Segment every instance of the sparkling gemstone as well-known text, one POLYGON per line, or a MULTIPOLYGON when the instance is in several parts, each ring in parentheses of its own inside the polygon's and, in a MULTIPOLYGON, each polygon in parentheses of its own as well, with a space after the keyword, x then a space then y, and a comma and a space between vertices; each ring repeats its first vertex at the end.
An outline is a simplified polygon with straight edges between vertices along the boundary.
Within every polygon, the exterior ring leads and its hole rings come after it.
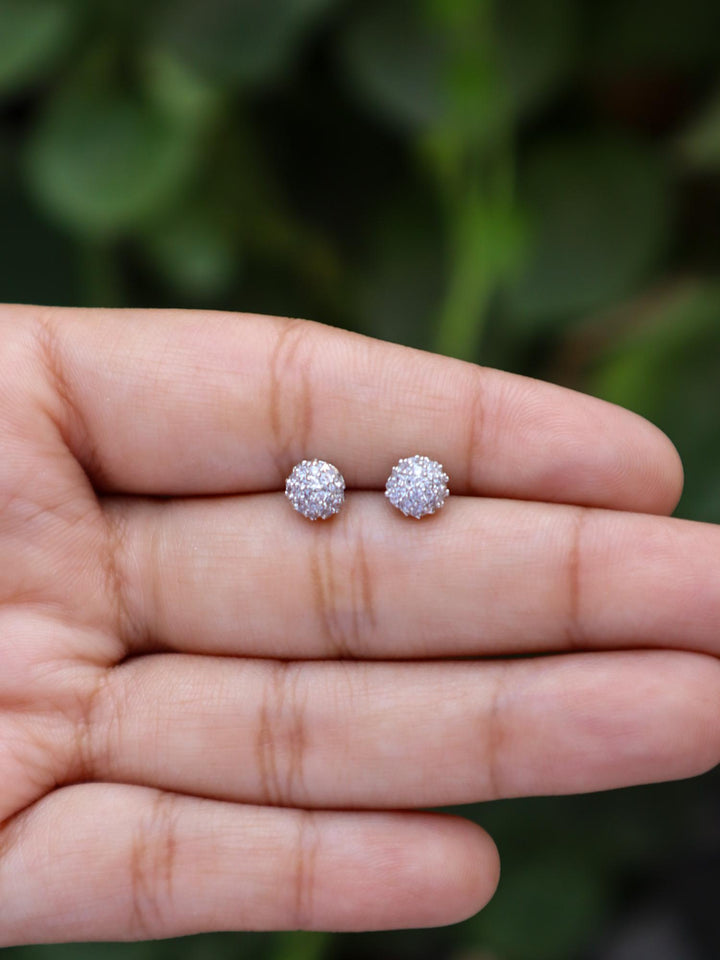
POLYGON ((327 519, 339 511, 344 501, 345 482, 343 477, 335 466, 322 460, 304 460, 295 466, 286 481, 286 495, 295 509, 310 520, 327 519))
POLYGON ((418 519, 426 515, 432 514, 443 505, 449 494, 448 483, 449 479, 441 464, 424 456, 419 455, 400 460, 393 468, 387 482, 385 494, 389 501, 406 516, 418 519))

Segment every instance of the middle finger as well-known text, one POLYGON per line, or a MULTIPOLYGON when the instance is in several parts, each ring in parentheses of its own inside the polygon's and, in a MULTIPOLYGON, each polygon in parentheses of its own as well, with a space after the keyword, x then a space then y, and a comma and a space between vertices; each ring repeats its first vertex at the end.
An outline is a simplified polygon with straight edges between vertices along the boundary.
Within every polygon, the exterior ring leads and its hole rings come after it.
POLYGON ((648 646, 673 646, 720 654, 720 583, 715 566, 720 552, 720 528, 708 524, 592 508, 509 500, 452 497, 439 515, 419 521, 403 519, 379 493, 353 493, 341 513, 330 521, 308 522, 292 511, 281 493, 159 502, 137 498, 107 499, 104 506, 118 530, 117 575, 109 581, 123 593, 111 605, 124 611, 128 647, 135 652, 163 649, 183 652, 289 658, 420 658, 648 646))

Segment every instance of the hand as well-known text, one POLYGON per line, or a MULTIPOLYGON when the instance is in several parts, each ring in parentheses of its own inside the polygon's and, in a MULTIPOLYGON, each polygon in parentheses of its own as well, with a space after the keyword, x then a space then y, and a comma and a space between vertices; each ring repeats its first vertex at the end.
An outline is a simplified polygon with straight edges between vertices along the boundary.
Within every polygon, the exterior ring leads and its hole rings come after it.
POLYGON ((490 899, 499 873, 496 849, 479 826, 458 817, 409 809, 513 796, 586 791, 693 775, 716 764, 720 747, 719 532, 715 527, 667 518, 681 493, 681 466, 673 446, 655 427, 629 412, 566 389, 297 321, 211 313, 54 310, 6 306, 0 319, 0 945, 66 940, 155 938, 209 930, 305 928, 347 930, 438 925, 463 919, 490 899), (441 460, 450 476, 453 495, 439 515, 418 522, 401 517, 380 494, 393 462, 418 452, 441 460), (282 492, 286 473, 305 456, 328 459, 340 467, 351 490, 341 514, 313 524, 292 511, 282 492))

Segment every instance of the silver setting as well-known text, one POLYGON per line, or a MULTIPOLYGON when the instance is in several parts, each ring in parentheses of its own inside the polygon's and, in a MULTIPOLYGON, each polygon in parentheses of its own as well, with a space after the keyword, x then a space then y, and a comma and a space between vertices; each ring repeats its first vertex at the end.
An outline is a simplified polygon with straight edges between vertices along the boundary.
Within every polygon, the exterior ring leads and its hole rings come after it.
POLYGON ((327 519, 337 513, 342 507, 344 500, 345 482, 343 476, 333 464, 317 459, 304 460, 295 466, 286 481, 285 493, 294 509, 310 520, 327 519))
POLYGON ((418 519, 424 516, 433 514, 443 506, 450 493, 447 485, 449 478, 440 463, 425 456, 418 455, 401 459, 393 468, 386 485, 385 495, 393 505, 406 516, 418 519))

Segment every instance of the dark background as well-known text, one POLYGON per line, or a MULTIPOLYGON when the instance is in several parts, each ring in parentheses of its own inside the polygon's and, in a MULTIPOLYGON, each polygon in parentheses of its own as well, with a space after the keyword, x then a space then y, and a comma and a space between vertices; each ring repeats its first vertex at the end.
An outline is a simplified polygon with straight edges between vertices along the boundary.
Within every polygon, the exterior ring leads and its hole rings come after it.
MULTIPOLYGON (((680 516, 720 522, 720 4, 715 0, 379 0, 0 0, 0 300, 50 304, 213 307, 303 316, 573 386, 630 407, 658 423, 679 447, 687 472, 680 516)), ((468 922, 437 930, 358 935, 240 934, 131 945, 88 945, 5 950, 7 960, 163 960, 353 960, 372 956, 464 960, 713 960, 720 956, 720 785, 713 774, 689 782, 572 798, 546 798, 458 808, 490 829, 503 856, 503 878, 493 904, 468 922)))

